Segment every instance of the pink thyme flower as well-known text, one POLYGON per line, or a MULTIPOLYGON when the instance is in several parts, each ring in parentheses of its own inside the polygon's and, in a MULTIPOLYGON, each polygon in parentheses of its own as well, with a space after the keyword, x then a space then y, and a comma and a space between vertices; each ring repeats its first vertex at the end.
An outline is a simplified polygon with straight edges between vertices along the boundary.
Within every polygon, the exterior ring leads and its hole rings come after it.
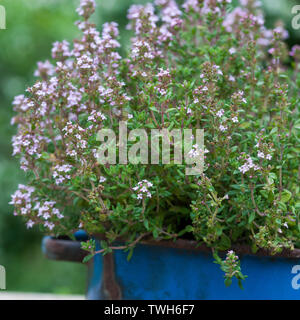
POLYGON ((82 0, 80 1, 80 5, 76 10, 78 14, 86 19, 87 19, 94 13, 96 4, 95 1, 96 0, 82 0))
POLYGON ((224 114, 224 110, 222 109, 220 109, 216 114, 217 117, 221 118, 224 114))
POLYGON ((294 45, 292 48, 292 49, 289 54, 290 54, 290 56, 294 57, 298 59, 299 59, 300 55, 300 45, 294 45))
POLYGON ((28 220, 26 224, 27 228, 28 229, 32 228, 35 223, 35 222, 30 219, 31 220, 28 220))
POLYGON ((236 49, 232 47, 232 48, 229 49, 229 52, 232 56, 235 52, 236 54, 236 49))
POLYGON ((251 157, 249 157, 245 160, 247 161, 240 167, 239 166, 239 171, 244 174, 250 170, 250 169, 254 169, 252 170, 256 171, 261 169, 258 165, 254 164, 254 163, 251 157))
POLYGON ((153 187, 153 184, 147 180, 143 180, 139 182, 138 183, 133 189, 133 190, 137 192, 137 199, 141 200, 142 199, 147 198, 151 198, 152 196, 149 190, 149 188, 153 187))
POLYGON ((221 132, 223 132, 227 131, 228 127, 223 125, 220 125, 219 128, 221 132))
POLYGON ((54 66, 47 60, 44 62, 38 62, 38 69, 34 72, 34 76, 39 77, 45 77, 54 75, 55 69, 54 71, 54 66))

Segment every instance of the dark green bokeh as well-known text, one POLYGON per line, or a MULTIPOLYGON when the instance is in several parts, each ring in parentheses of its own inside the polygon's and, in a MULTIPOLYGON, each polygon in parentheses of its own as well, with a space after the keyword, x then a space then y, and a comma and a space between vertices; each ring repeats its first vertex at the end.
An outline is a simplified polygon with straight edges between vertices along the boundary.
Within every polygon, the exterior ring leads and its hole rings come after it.
MULTIPOLYGON (((12 115, 11 101, 15 95, 22 94, 27 87, 33 84, 33 74, 37 61, 49 59, 53 41, 66 39, 70 41, 79 35, 74 23, 78 18, 75 9, 80 1, 60 0, 0 0, 0 4, 5 6, 7 15, 7 30, 0 30, 0 183, 0 264, 5 266, 7 271, 7 289, 11 291, 25 291, 84 294, 85 284, 85 266, 78 264, 49 261, 44 258, 40 249, 40 244, 42 236, 37 230, 27 230, 20 218, 12 216, 12 207, 8 205, 12 193, 16 190, 18 183, 24 182, 25 178, 19 169, 18 162, 12 158, 11 138, 17 128, 9 126, 12 115)), ((107 21, 116 21, 120 24, 122 43, 125 49, 129 38, 129 33, 124 29, 127 23, 126 14, 128 7, 134 3, 146 3, 148 0, 96 0, 98 5, 97 12, 93 19, 98 26, 107 21)), ((279 19, 283 20, 291 35, 289 46, 300 41, 300 30, 292 30, 291 25, 292 16, 291 11, 292 6, 300 2, 292 0, 265 0, 264 8, 267 14, 267 26, 272 26, 279 19)))

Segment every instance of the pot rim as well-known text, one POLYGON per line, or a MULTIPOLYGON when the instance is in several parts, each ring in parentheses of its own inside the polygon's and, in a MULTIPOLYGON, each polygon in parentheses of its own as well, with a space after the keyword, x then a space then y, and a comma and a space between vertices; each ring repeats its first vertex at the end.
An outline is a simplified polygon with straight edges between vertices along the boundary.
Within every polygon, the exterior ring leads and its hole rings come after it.
MULTIPOLYGON (((150 246, 159 246, 163 247, 189 251, 203 252, 208 253, 212 253, 212 248, 209 247, 203 244, 199 244, 198 242, 193 240, 177 239, 175 241, 169 240, 160 240, 158 241, 150 238, 149 240, 143 240, 138 243, 140 244, 150 246)), ((232 245, 229 250, 233 250, 236 254, 241 255, 248 255, 265 257, 276 258, 286 258, 293 259, 300 258, 300 249, 288 250, 290 249, 283 249, 281 253, 272 254, 270 250, 263 249, 259 249, 255 254, 249 245, 232 245)), ((99 240, 105 240, 105 237, 101 234, 94 234, 93 237, 99 240)), ((223 254, 229 251, 227 250, 219 250, 219 252, 223 254)), ((117 241, 123 242, 124 240, 121 239, 117 241)))

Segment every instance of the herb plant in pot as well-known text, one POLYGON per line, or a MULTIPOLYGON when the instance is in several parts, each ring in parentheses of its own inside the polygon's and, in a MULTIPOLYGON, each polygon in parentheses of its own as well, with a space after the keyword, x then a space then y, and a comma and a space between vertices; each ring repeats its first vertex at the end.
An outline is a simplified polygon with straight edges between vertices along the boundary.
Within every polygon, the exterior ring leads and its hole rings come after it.
POLYGON ((157 0, 146 5, 133 5, 128 11, 129 27, 134 32, 128 53, 121 57, 117 23, 105 23, 100 33, 89 20, 95 9, 95 0, 82 0, 78 9, 81 19, 77 24, 83 35, 71 45, 66 41, 54 43, 51 62, 39 63, 36 74, 39 78, 26 94, 16 97, 13 103, 16 114, 12 122, 18 125, 17 135, 13 138, 14 154, 20 158, 21 168, 28 174, 28 186, 21 185, 12 197, 16 215, 24 218, 28 228, 39 226, 42 231, 50 235, 44 239, 44 250, 49 258, 87 262, 90 276, 87 298, 94 299, 295 299, 299 297, 297 278, 297 264, 299 260, 300 164, 299 75, 300 47, 295 46, 290 53, 283 41, 288 35, 279 24, 274 30, 267 30, 257 0, 243 0, 240 7, 234 8, 229 0, 186 0, 181 7, 173 0, 157 0), (67 235, 71 240, 58 238, 67 235))

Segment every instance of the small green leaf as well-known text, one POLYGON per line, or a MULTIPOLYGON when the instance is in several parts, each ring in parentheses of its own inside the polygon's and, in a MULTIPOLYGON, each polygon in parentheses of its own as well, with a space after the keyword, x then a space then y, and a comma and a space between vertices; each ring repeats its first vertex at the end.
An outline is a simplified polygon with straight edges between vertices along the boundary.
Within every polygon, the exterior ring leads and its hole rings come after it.
POLYGON ((144 220, 144 225, 147 231, 148 229, 149 231, 149 221, 148 220, 144 220))
POLYGON ((255 254, 258 250, 258 248, 256 244, 254 242, 251 247, 252 254, 253 252, 255 254))
POLYGON ((292 195, 292 193, 288 190, 285 189, 282 193, 281 196, 281 201, 285 203, 289 201, 291 199, 292 195))
POLYGON ((241 279, 239 279, 238 282, 239 288, 243 290, 244 289, 242 283, 241 279))
POLYGON ((249 216, 248 222, 249 222, 250 225, 254 220, 255 218, 255 211, 253 210, 249 216))
POLYGON ((230 279, 225 279, 224 284, 225 282, 226 287, 227 287, 231 286, 232 282, 232 280, 230 279))
POLYGON ((155 228, 155 230, 153 230, 153 235, 154 239, 157 239, 158 237, 158 232, 155 228))
POLYGON ((187 227, 185 228, 187 232, 193 232, 194 231, 194 227, 190 225, 187 225, 189 226, 185 226, 187 227))
POLYGON ((231 246, 231 241, 229 237, 223 233, 221 237, 221 240, 218 246, 219 249, 222 250, 226 250, 230 248, 231 246))
POLYGON ((133 254, 134 249, 132 247, 129 251, 127 258, 128 263, 131 259, 133 254))
POLYGON ((82 262, 85 263, 86 263, 94 257, 94 254, 90 254, 86 256, 85 256, 82 262))

